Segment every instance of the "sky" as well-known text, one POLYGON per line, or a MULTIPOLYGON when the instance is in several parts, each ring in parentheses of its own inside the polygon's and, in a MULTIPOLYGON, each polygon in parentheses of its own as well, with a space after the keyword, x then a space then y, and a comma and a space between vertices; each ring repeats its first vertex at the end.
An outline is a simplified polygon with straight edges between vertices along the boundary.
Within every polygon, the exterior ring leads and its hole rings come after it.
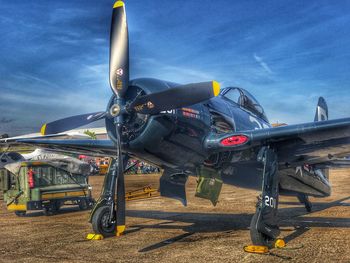
MULTIPOLYGON (((130 69, 131 79, 142 77, 152 77, 180 83, 186 83, 216 80, 221 83, 221 87, 236 86, 249 90, 264 107, 270 122, 285 122, 290 124, 313 121, 318 97, 323 95, 328 103, 330 119, 350 117, 350 1, 312 1, 294 0, 290 1, 254 0, 215 1, 201 0, 172 1, 164 0, 125 0, 129 27, 130 49, 130 69)), ((30 1, 0 0, 0 133, 15 135, 39 131, 41 124, 68 116, 103 110, 112 94, 108 80, 109 34, 113 1, 107 0, 35 0, 30 1)))

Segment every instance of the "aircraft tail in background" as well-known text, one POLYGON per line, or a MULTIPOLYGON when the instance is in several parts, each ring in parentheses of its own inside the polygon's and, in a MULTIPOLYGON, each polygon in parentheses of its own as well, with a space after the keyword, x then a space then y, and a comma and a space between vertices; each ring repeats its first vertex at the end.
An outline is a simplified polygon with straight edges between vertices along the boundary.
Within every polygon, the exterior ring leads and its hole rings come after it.
POLYGON ((324 98, 322 97, 320 97, 318 101, 318 102, 315 115, 314 121, 321 121, 328 120, 328 107, 326 102, 324 98))

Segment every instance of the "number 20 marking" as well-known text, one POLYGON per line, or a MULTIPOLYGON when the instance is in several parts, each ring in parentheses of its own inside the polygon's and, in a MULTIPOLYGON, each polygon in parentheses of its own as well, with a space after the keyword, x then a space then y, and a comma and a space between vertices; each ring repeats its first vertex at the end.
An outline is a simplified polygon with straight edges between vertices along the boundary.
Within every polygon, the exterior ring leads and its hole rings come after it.
POLYGON ((272 207, 272 208, 276 208, 276 199, 272 198, 274 197, 265 196, 265 206, 272 207))

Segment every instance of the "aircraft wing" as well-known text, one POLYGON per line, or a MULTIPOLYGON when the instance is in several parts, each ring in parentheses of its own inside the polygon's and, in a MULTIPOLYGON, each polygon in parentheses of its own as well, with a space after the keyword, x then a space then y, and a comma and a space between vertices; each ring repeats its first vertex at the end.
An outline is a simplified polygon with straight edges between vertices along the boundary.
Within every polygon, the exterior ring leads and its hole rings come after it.
MULTIPOLYGON (((0 139, 0 150, 7 151, 17 151, 17 146, 20 148, 26 145, 45 149, 52 150, 56 152, 71 153, 87 154, 91 155, 92 153, 98 156, 115 156, 115 150, 113 144, 110 140, 92 140, 90 136, 84 133, 83 134, 84 130, 76 130, 78 129, 69 131, 55 134, 46 135, 42 135, 38 133, 24 135, 0 139)), ((88 130, 95 132, 99 135, 106 135, 105 128, 92 128, 88 130)))
POLYGON ((322 121, 264 129, 256 130, 244 131, 222 134, 213 134, 209 135, 204 144, 209 153, 228 151, 238 151, 256 147, 260 147, 266 145, 270 145, 276 148, 279 154, 279 161, 291 164, 304 163, 314 164, 329 161, 335 158, 341 158, 350 155, 350 117, 341 119, 322 121))
MULTIPOLYGON (((294 125, 283 126, 279 127, 220 134, 210 134, 204 142, 204 146, 210 154, 227 151, 239 151, 256 148, 266 145, 270 145, 276 148, 279 154, 279 161, 293 165, 299 165, 304 163, 315 164, 320 164, 328 162, 332 167, 332 160, 342 158, 350 155, 350 118, 314 122, 294 125)), ((111 140, 73 139, 55 139, 45 136, 39 138, 23 139, 20 138, 7 142, 14 143, 26 144, 56 151, 76 153, 85 153, 89 155, 104 156, 115 156, 116 152, 116 148, 111 140)), ((0 140, 0 144, 6 142, 6 140, 0 140)))
POLYGON ((18 136, 5 138, 0 139, 0 144, 10 144, 12 145, 21 140, 28 139, 70 139, 87 138, 91 138, 91 137, 85 134, 73 131, 72 132, 68 132, 55 134, 46 135, 44 136, 37 133, 18 136))
POLYGON ((14 141, 9 142, 9 144, 25 144, 42 148, 55 151, 56 152, 70 153, 85 154, 91 156, 116 156, 117 149, 111 140, 107 139, 100 140, 88 139, 51 139, 46 137, 31 139, 18 139, 14 141))

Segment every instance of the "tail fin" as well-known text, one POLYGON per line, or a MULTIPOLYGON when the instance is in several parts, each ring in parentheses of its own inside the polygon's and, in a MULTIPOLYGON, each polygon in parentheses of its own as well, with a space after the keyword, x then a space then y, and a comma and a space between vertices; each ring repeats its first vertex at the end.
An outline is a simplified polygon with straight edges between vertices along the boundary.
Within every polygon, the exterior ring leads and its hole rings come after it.
POLYGON ((324 98, 322 97, 320 97, 318 101, 317 108, 316 107, 316 112, 314 120, 315 122, 317 121, 321 121, 328 120, 328 107, 326 102, 324 98))

